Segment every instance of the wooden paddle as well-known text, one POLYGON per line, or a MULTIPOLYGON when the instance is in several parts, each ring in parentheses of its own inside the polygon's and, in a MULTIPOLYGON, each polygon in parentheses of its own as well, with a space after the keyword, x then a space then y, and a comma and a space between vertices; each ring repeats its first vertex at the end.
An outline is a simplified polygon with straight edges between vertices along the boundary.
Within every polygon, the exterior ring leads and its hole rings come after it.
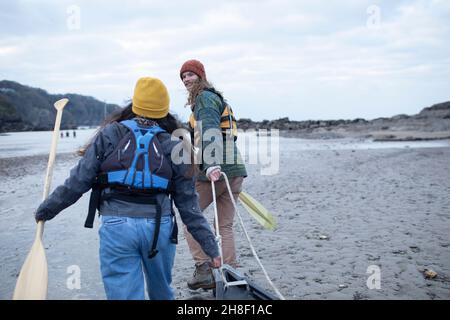
MULTIPOLYGON (((37 225, 36 237, 18 277, 13 297, 14 300, 45 300, 47 295, 48 275, 48 271, 45 250, 42 241, 44 222, 40 220, 37 225)), ((52 139, 51 149, 50 151, 44 188, 43 200, 46 199, 49 193, 52 177, 57 144, 59 136, 59 132, 63 109, 69 100, 65 98, 56 101, 54 105, 57 111, 56 119, 52 139)))

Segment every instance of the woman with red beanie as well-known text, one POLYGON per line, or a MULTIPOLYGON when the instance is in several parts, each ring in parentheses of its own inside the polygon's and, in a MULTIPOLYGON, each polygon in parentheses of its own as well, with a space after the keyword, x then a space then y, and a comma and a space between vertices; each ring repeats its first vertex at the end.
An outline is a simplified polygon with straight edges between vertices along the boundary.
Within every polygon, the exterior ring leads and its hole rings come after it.
MULTIPOLYGON (((243 180, 247 175, 246 169, 236 145, 237 133, 236 121, 231 108, 221 94, 207 80, 204 66, 199 60, 187 60, 180 69, 180 77, 188 92, 188 98, 187 105, 191 106, 192 113, 189 122, 193 134, 195 147, 200 147, 201 156, 199 168, 200 172, 196 182, 196 189, 199 195, 200 210, 204 211, 212 202, 211 180, 215 182, 216 197, 219 231, 222 238, 222 247, 224 263, 233 267, 237 267, 233 225, 235 211, 224 180, 220 172, 227 174, 234 199, 237 200, 238 196, 242 189, 243 180), (212 141, 211 136, 218 138, 212 141)), ((192 279, 188 281, 188 287, 195 290, 199 288, 208 289, 214 288, 215 284, 209 262, 210 260, 188 231, 184 228, 187 241, 195 263, 195 271, 192 279)))

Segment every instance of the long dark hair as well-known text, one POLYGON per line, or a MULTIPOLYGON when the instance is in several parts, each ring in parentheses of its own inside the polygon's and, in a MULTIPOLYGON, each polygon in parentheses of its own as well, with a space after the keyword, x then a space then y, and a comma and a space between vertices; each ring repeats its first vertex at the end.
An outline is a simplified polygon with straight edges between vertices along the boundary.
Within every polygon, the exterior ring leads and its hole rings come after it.
MULTIPOLYGON (((88 148, 92 145, 100 131, 101 131, 109 124, 126 120, 137 118, 138 120, 154 122, 160 127, 170 134, 172 134, 175 130, 180 128, 187 129, 187 128, 174 114, 168 113, 166 117, 160 119, 156 119, 146 118, 136 115, 132 110, 132 102, 129 102, 125 107, 115 111, 109 115, 97 130, 93 136, 87 144, 76 152, 78 155, 83 156, 88 148)), ((198 169, 193 160, 194 155, 191 151, 191 166, 185 176, 192 177, 198 173, 198 169)), ((188 147, 191 146, 189 142, 188 147)))
MULTIPOLYGON (((138 117, 142 117, 135 114, 132 110, 132 103, 130 102, 127 106, 114 112, 106 119, 98 130, 100 131, 107 125, 114 122, 120 122, 120 121, 132 119, 138 117)), ((159 119, 145 118, 143 119, 151 120, 155 122, 163 129, 172 135, 172 132, 179 128, 183 128, 183 124, 178 119, 178 118, 170 113, 168 113, 166 117, 159 119)))

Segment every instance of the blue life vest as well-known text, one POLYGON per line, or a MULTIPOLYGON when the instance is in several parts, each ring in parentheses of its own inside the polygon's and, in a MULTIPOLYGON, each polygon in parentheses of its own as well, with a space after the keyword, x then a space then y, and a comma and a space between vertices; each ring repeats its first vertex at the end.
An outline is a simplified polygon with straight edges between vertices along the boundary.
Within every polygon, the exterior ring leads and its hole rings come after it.
MULTIPOLYGON (((161 216, 161 208, 154 195, 161 192, 170 193, 170 182, 172 178, 172 171, 170 161, 165 158, 163 150, 157 138, 158 133, 167 132, 158 126, 142 127, 134 120, 126 120, 119 123, 130 129, 119 142, 116 148, 102 163, 100 167, 101 172, 97 177, 92 189, 89 205, 89 211, 84 226, 92 229, 96 211, 99 207, 102 200, 113 198, 123 201, 156 205, 157 210, 155 231, 151 248, 148 257, 152 258, 158 253, 157 246, 161 216), (102 189, 107 187, 116 188, 118 192, 101 195, 102 189)), ((172 208, 173 223, 174 223, 170 239, 172 243, 177 243, 177 236, 178 230, 175 218, 175 214, 172 208)))
POLYGON ((172 177, 172 171, 170 163, 165 157, 161 146, 156 136, 158 133, 167 132, 158 126, 146 127, 140 127, 135 120, 126 120, 119 123, 131 129, 119 142, 116 148, 103 162, 100 168, 99 183, 103 185, 128 187, 130 189, 137 189, 145 191, 168 191, 169 187, 169 183, 172 177))

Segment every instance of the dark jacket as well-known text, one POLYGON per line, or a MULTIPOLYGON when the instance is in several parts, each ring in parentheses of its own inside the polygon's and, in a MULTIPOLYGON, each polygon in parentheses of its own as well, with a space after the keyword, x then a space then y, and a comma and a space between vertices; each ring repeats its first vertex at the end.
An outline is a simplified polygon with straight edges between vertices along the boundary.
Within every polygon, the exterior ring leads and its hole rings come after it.
MULTIPOLYGON (((121 139, 129 129, 119 123, 115 122, 108 125, 98 133, 94 141, 87 149, 85 154, 75 167, 71 169, 70 176, 65 180, 64 184, 57 187, 54 191, 38 208, 36 214, 36 219, 50 220, 60 212, 74 203, 86 192, 90 190, 99 172, 102 161, 111 154, 121 139)), ((201 244, 204 251, 212 258, 219 256, 217 244, 207 221, 201 212, 198 202, 198 195, 195 190, 195 179, 184 177, 188 168, 187 164, 174 165, 171 160, 171 150, 181 141, 172 141, 169 133, 159 133, 158 137, 167 160, 171 163, 173 172, 172 181, 173 190, 172 195, 176 206, 180 214, 181 219, 195 239, 201 244)), ((133 212, 133 216, 140 211, 154 210, 151 205, 132 203, 111 199, 103 202, 100 208, 100 214, 107 215, 116 215, 127 216, 127 212, 133 212)), ((161 206, 162 215, 171 215, 171 203, 168 195, 161 193, 157 199, 161 206)))

